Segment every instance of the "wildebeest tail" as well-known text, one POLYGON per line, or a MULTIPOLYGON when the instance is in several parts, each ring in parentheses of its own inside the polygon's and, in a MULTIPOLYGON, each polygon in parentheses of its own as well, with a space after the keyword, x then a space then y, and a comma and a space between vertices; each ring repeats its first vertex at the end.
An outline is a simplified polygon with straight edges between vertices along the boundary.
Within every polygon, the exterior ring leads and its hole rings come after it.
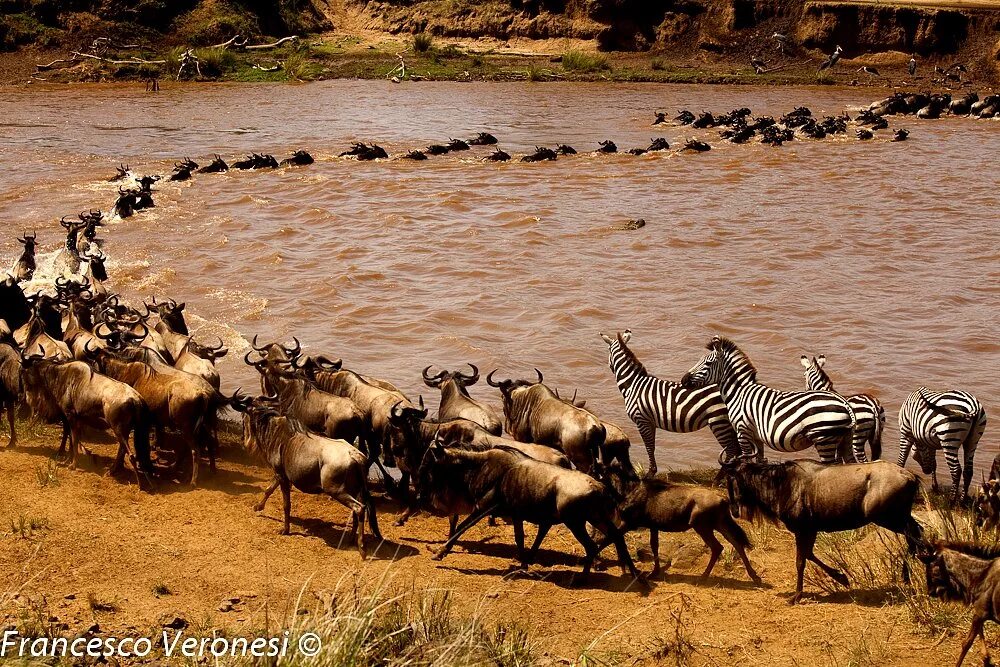
POLYGON ((151 474, 154 472, 151 455, 150 433, 153 426, 153 415, 144 401, 140 406, 134 428, 133 440, 136 458, 140 469, 147 474, 151 474))
POLYGON ((735 546, 739 546, 748 551, 754 549, 753 545, 744 529, 733 518, 730 511, 727 508, 723 515, 722 522, 720 530, 728 540, 735 546))
POLYGON ((371 496, 367 481, 367 469, 366 467, 364 483, 362 487, 362 502, 366 507, 370 529, 373 535, 380 540, 384 539, 379 528, 375 504, 371 496))
POLYGON ((586 434, 586 443, 587 449, 591 456, 595 466, 598 466, 601 460, 601 451, 606 438, 606 429, 603 424, 595 420, 595 423, 588 427, 586 434))

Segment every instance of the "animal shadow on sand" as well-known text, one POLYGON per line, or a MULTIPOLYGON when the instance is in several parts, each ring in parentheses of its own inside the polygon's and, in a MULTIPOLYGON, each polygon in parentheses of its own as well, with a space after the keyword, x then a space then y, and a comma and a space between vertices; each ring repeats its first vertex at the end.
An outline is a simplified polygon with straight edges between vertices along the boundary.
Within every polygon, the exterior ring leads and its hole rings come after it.
POLYGON ((439 568, 472 575, 512 578, 549 582, 561 588, 574 590, 587 589, 602 590, 610 592, 636 592, 645 597, 655 588, 655 582, 649 582, 649 589, 645 589, 630 576, 618 576, 610 573, 593 571, 585 577, 578 568, 539 571, 536 564, 526 571, 517 563, 508 568, 476 568, 449 566, 446 560, 439 568))
MULTIPOLYGON (((802 601, 808 600, 815 603, 821 603, 855 605, 865 607, 879 608, 899 601, 903 594, 899 588, 890 586, 873 589, 843 590, 832 592, 803 592, 802 601)), ((788 600, 794 595, 794 591, 778 593, 779 597, 788 600)))
POLYGON ((713 574, 708 577, 704 577, 699 574, 672 573, 668 571, 660 573, 655 579, 650 576, 650 580, 667 584, 685 584, 698 587, 711 588, 722 588, 732 590, 746 590, 773 589, 773 585, 765 581, 759 585, 749 580, 718 576, 713 574))
MULTIPOLYGON (((290 537, 304 536, 320 538, 331 548, 343 551, 357 551, 355 539, 348 525, 337 524, 325 519, 308 517, 304 518, 292 516, 291 521, 293 528, 290 537)), ((365 543, 368 559, 398 561, 418 554, 419 550, 412 546, 398 543, 384 538, 380 541, 372 536, 366 525, 365 543)), ((260 514, 260 516, 279 525, 284 521, 279 517, 260 514)))

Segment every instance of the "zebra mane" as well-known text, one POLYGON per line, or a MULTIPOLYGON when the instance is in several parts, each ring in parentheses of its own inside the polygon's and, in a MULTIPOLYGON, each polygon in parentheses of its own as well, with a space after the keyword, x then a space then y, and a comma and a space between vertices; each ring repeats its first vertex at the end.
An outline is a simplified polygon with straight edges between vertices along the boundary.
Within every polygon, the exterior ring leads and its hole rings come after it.
POLYGON ((633 365, 638 375, 648 376, 649 374, 643 363, 638 359, 634 352, 630 349, 622 338, 620 332, 617 337, 619 348, 630 364, 633 365))
POLYGON ((733 341, 727 337, 723 336, 715 336, 706 347, 710 350, 713 350, 720 354, 728 354, 738 357, 751 371, 750 376, 751 380, 756 381, 757 375, 757 369, 747 354, 733 341))
POLYGON ((985 560, 991 560, 1000 557, 1000 545, 987 545, 961 541, 943 541, 935 544, 936 550, 949 549, 966 555, 985 560))

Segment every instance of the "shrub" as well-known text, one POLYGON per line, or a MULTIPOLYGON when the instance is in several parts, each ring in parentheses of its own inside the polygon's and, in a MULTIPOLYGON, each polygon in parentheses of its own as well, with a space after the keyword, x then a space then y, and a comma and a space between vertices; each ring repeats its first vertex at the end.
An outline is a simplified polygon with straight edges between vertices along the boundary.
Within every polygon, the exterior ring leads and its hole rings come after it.
POLYGON ((425 53, 430 51, 433 47, 433 37, 427 33, 420 33, 413 36, 413 48, 416 53, 425 53))
POLYGON ((216 78, 233 69, 236 62, 236 58, 233 52, 227 49, 216 48, 196 50, 195 55, 200 59, 200 68, 203 75, 207 77, 216 78))
POLYGON ((605 56, 598 54, 592 54, 576 50, 571 50, 564 53, 561 58, 561 62, 564 69, 568 71, 588 73, 611 69, 605 56))

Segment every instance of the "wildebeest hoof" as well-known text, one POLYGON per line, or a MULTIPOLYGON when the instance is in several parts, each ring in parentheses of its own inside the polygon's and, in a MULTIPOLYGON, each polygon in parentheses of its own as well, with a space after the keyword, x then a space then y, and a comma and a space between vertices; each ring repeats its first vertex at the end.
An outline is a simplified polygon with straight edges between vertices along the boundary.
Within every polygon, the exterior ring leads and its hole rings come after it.
POLYGON ((835 581, 845 587, 851 586, 849 580, 845 574, 841 572, 837 572, 830 575, 835 581))
POLYGON ((793 606, 799 603, 801 599, 801 594, 799 593, 794 594, 788 603, 789 606, 793 606))
POLYGON ((437 561, 442 561, 446 553, 438 551, 440 552, 436 552, 432 557, 432 560, 437 561))
POLYGON ((253 506, 253 511, 258 512, 259 512, 263 511, 265 507, 265 503, 259 503, 253 506))

